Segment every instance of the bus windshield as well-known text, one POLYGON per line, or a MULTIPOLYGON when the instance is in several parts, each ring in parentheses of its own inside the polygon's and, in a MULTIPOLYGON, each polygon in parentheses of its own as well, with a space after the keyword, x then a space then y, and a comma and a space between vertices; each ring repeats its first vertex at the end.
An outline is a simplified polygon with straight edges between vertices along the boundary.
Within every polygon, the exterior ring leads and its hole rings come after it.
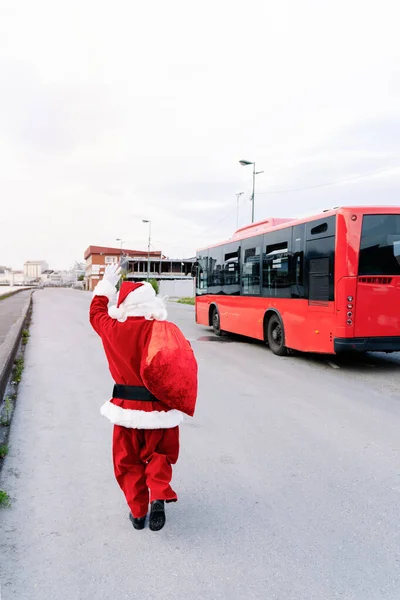
POLYGON ((390 214, 383 215, 364 215, 363 220, 359 262, 359 275, 400 275, 400 215, 390 214))

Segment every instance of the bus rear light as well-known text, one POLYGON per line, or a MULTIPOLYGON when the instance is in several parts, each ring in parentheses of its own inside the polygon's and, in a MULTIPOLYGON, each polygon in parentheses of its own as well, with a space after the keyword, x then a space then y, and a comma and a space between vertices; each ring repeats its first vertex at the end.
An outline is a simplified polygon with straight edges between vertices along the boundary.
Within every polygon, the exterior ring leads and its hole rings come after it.
POLYGON ((353 314, 350 310, 348 313, 347 311, 347 317, 350 318, 354 315, 353 314))
POLYGON ((351 219, 352 221, 356 221, 357 219, 357 215, 353 214, 351 217, 351 219))
POLYGON ((348 304, 347 307, 348 309, 352 309, 353 307, 353 305, 352 304, 348 304))
POLYGON ((349 326, 353 324, 353 322, 350 318, 348 321, 347 319, 347 325, 349 325, 349 326))
POLYGON ((353 296, 348 296, 347 299, 348 302, 353 302, 353 296))

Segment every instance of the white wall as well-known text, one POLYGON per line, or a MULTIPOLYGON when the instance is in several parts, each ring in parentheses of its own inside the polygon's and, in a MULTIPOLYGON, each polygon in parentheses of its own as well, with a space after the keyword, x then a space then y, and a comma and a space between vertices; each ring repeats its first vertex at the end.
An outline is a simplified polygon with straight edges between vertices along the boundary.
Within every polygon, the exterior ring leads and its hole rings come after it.
POLYGON ((187 279, 175 280, 160 280, 159 283, 160 284, 159 291, 160 296, 168 296, 172 298, 194 297, 195 293, 194 284, 194 279, 190 277, 185 278, 187 279))
MULTIPOLYGON (((29 283, 23 273, 14 273, 8 270, 6 274, 0 274, 0 282, 8 282, 11 286, 24 284, 25 283, 29 283)), ((2 288, 3 290, 3 285, 2 288)))

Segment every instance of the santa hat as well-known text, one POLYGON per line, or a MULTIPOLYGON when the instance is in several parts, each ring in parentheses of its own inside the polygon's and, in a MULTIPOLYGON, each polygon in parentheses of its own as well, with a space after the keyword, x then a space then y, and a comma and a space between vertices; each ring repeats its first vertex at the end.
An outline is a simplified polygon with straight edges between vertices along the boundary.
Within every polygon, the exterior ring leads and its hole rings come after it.
POLYGON ((141 297, 143 300, 143 289, 141 292, 134 295, 134 297, 132 293, 140 288, 144 288, 144 301, 153 299, 151 298, 155 296, 154 288, 149 284, 147 290, 144 282, 134 283, 136 282, 123 281, 120 288, 117 304, 118 309, 122 303, 126 301, 126 305, 130 304, 132 305, 141 303, 141 297), (127 302, 127 298, 131 293, 132 295, 127 302))
POLYGON ((166 320, 167 316, 167 312, 165 306, 165 299, 158 298, 152 285, 147 282, 132 282, 126 281, 122 282, 116 306, 109 307, 109 316, 123 323, 129 316, 138 317, 144 317, 149 320, 166 320))

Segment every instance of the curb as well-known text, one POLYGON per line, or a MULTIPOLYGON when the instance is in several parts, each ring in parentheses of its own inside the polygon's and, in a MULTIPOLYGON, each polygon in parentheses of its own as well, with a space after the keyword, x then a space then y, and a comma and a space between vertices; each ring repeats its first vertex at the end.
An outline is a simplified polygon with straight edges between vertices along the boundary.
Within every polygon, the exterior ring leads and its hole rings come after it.
POLYGON ((0 347, 0 359, 3 354, 6 358, 3 365, 0 365, 0 405, 3 399, 13 367, 14 361, 18 351, 21 340, 22 334, 29 311, 32 305, 32 299, 33 293, 32 291, 21 312, 21 314, 17 321, 13 324, 4 342, 0 347))
POLYGON ((21 287, 21 289, 14 290, 10 292, 1 293, 1 285, 0 287, 0 301, 3 300, 7 299, 15 295, 24 291, 32 290, 33 292, 32 288, 26 287, 21 287))

